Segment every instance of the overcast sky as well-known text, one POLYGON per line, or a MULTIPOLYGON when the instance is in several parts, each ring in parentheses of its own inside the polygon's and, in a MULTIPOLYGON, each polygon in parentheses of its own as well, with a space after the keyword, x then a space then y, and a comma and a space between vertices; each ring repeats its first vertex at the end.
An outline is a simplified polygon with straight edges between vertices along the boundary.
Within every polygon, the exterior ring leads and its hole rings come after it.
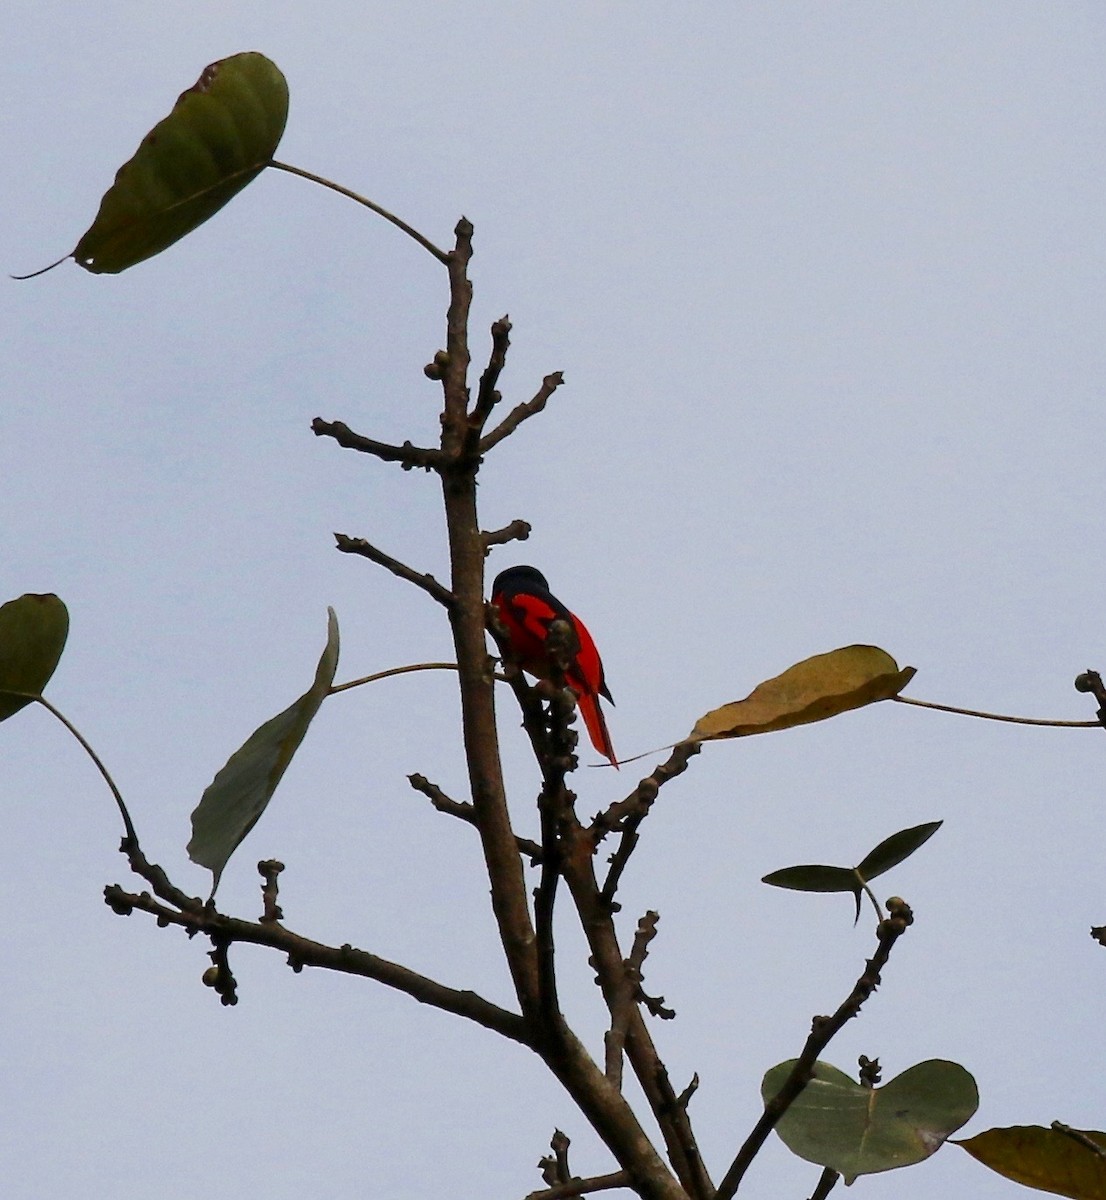
MULTIPOLYGON (((293 100, 280 157, 371 196, 444 245, 462 212, 476 224, 474 353, 503 312, 515 323, 505 399, 526 400, 553 369, 567 377, 549 410, 488 458, 480 492, 486 529, 525 517, 534 537, 496 552, 489 569, 533 561, 596 636, 615 700, 610 732, 623 757, 677 739, 704 713, 806 656, 854 642, 874 642, 919 671, 908 695, 1013 714, 1087 720, 1095 707, 1071 687, 1079 670, 1106 667, 1102 623, 1106 341, 1106 9, 1100 3, 560 3, 103 3, 9 0, 3 10, 0 270, 23 274, 72 249, 120 165, 210 60, 262 50, 286 72, 293 100)), ((438 391, 420 372, 444 338, 445 272, 412 241, 357 207, 291 176, 267 173, 190 239, 120 277, 92 277, 70 263, 29 283, 3 282, 0 599, 53 590, 71 608, 71 641, 48 694, 96 745, 128 799, 147 852, 189 891, 207 892, 208 874, 186 860, 190 810, 230 752, 309 684, 333 604, 343 629, 340 679, 450 654, 439 608, 396 578, 333 550, 332 530, 362 536, 439 577, 448 566, 435 480, 343 451, 309 432, 316 415, 387 440, 435 438, 438 391)), ((859 1053, 881 1058, 886 1079, 930 1057, 958 1060, 977 1076, 982 1106, 966 1131, 1055 1120, 1102 1129, 1101 1037, 1106 954, 1087 934, 1104 922, 1102 733, 1003 726, 886 703, 818 726, 710 747, 664 792, 623 884, 626 929, 649 907, 662 913, 645 978, 680 1014, 654 1031, 678 1088, 700 1072, 691 1113, 716 1180, 757 1116, 762 1072, 800 1051, 812 1015, 838 1006, 875 945, 868 912, 854 930, 850 900, 774 891, 759 877, 794 862, 852 863, 893 830, 943 817, 942 831, 877 889, 905 896, 918 915, 868 1006, 826 1055, 851 1075, 859 1053)), ((43 710, 0 727, 6 979, 0 998, 4 1197, 193 1200, 450 1196, 510 1200, 542 1185, 534 1166, 556 1126, 572 1136, 574 1170, 602 1174, 615 1166, 528 1052, 359 979, 289 971, 274 953, 236 951, 241 1003, 226 1010, 201 983, 206 946, 103 906, 102 886, 127 877, 112 800, 75 744, 43 710)), ((395 679, 329 700, 264 819, 228 867, 219 895, 224 911, 259 914, 257 859, 280 857, 286 924, 311 937, 354 944, 508 1004, 473 831, 435 813, 404 781, 414 770, 463 795, 454 678, 430 674, 395 679)), ((924 1165, 858 1182, 872 1200, 1017 1194, 952 1146, 924 1165)), ((810 1195, 819 1171, 771 1141, 740 1194, 767 1200, 810 1195)), ((566 921, 560 934, 572 1015, 598 1053, 603 1022, 579 940, 566 921)), ((534 772, 506 695, 500 722, 520 832, 533 832, 534 772)), ((590 815, 633 786, 638 768, 579 773, 580 810, 590 815)))

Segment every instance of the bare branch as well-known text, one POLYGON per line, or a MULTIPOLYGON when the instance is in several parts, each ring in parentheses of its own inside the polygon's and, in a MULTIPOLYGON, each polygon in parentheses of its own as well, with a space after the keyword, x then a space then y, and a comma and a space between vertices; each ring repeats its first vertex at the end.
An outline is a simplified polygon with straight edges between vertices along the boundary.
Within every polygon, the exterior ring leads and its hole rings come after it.
POLYGON ((637 829, 648 814, 661 786, 686 770, 690 760, 700 749, 700 743, 688 741, 676 745, 665 763, 658 765, 651 775, 642 780, 628 797, 612 805, 603 813, 596 816, 589 831, 598 843, 609 831, 620 830, 621 837, 618 847, 610 859, 610 868, 601 890, 601 895, 605 903, 615 909, 615 896, 620 879, 638 840, 637 829))
POLYGON ((575 832, 576 844, 568 847, 563 855, 564 872, 591 951, 591 959, 613 1024, 626 1012, 625 1052, 662 1132, 669 1159, 686 1195, 694 1200, 712 1200, 714 1188, 699 1152, 687 1112, 681 1105, 637 1005, 623 1006, 622 999, 626 983, 624 962, 610 908, 601 898, 594 871, 594 841, 590 829, 575 832))
POLYGON ((495 545, 506 544, 514 540, 525 541, 530 537, 531 527, 529 523, 523 520, 515 520, 508 525, 496 531, 484 532, 481 535, 485 548, 495 545))
POLYGON ((340 533, 334 533, 337 547, 342 552, 360 555, 384 567, 399 577, 418 586, 445 607, 450 608, 456 603, 453 593, 439 583, 432 575, 420 573, 382 551, 364 539, 351 537, 340 533))
MULTIPOLYGON (((420 774, 412 774, 408 778, 412 788, 426 796, 438 811, 455 817, 471 825, 476 826, 475 812, 472 804, 455 800, 449 797, 437 786, 420 774)), ((529 858, 532 864, 540 863, 542 854, 541 846, 533 840, 516 836, 515 841, 519 852, 529 858)))
POLYGON ((458 668, 462 729, 475 826, 479 832, 498 932, 519 1005, 527 1021, 532 1020, 538 1008, 537 955, 524 873, 510 819, 499 753, 494 704, 494 680, 487 648, 483 573, 485 554, 478 521, 476 476, 481 459, 467 450, 469 393, 467 379, 469 363, 468 326, 473 290, 466 271, 472 255, 473 225, 463 217, 455 227, 456 245, 448 256, 450 295, 446 316, 446 347, 441 366, 444 398, 441 445, 448 464, 440 469, 450 558, 452 598, 449 615, 458 668))
POLYGON ((225 948, 237 942, 266 946, 287 954, 289 964, 296 972, 310 966, 369 978, 406 994, 420 1002, 466 1018, 525 1046, 530 1044, 524 1018, 490 1002, 472 991, 453 989, 402 966, 347 944, 334 947, 308 939, 275 922, 256 923, 223 915, 209 905, 183 912, 145 892, 138 894, 128 893, 116 883, 105 888, 105 900, 114 911, 125 916, 135 909, 155 915, 160 926, 176 925, 190 934, 208 936, 225 957, 225 948))
POLYGON ((416 447, 409 440, 398 446, 382 442, 357 434, 341 421, 328 422, 318 417, 312 421, 311 429, 318 436, 330 437, 343 447, 370 454, 386 462, 399 462, 405 471, 414 468, 430 470, 440 465, 444 457, 439 449, 416 447))
POLYGON ((573 1179, 555 1186, 530 1193, 524 1200, 562 1200, 607 1190, 632 1187, 632 1179, 628 1171, 618 1171, 607 1175, 573 1179))
POLYGON ((561 1129, 556 1129, 550 1141, 550 1146, 554 1153, 539 1160, 539 1166, 544 1180, 551 1185, 569 1182, 572 1177, 568 1156, 571 1139, 561 1129))
POLYGON ((542 411, 555 390, 563 384, 563 373, 558 371, 544 377, 541 388, 531 400, 516 406, 497 427, 481 439, 479 445, 479 454, 485 454, 497 444, 512 433, 521 423, 542 411))
POLYGON ((900 900, 888 901, 889 916, 880 922, 877 928, 878 943, 876 951, 850 993, 831 1017, 816 1016, 802 1052, 780 1090, 765 1106, 764 1112, 743 1144, 718 1189, 716 1200, 732 1200, 748 1167, 775 1126, 810 1080, 815 1062, 828 1043, 847 1022, 858 1014, 862 1005, 878 986, 881 972, 895 944, 914 920, 909 906, 900 900))
POLYGON ((509 336, 512 326, 506 314, 491 325, 492 347, 488 365, 481 378, 475 403, 469 418, 470 430, 478 437, 494 407, 501 399, 500 393, 495 389, 504 366, 509 343, 509 336))

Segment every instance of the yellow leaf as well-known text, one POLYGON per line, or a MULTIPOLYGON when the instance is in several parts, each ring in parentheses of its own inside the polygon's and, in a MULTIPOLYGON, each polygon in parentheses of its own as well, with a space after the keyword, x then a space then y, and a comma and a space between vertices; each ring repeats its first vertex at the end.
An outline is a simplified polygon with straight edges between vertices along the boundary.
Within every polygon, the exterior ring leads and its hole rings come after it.
POLYGON ((1090 1131, 1074 1131, 1102 1149, 1099 1153, 1060 1129, 1034 1126, 991 1129, 957 1143, 984 1165, 1005 1177, 1031 1188, 1079 1200, 1106 1200, 1106 1133, 1090 1131))
POLYGON ((777 676, 758 685, 748 697, 725 705, 700 717, 688 739, 702 741, 752 735, 818 721, 897 695, 916 673, 913 667, 900 669, 893 658, 877 646, 852 645, 806 659, 777 676))

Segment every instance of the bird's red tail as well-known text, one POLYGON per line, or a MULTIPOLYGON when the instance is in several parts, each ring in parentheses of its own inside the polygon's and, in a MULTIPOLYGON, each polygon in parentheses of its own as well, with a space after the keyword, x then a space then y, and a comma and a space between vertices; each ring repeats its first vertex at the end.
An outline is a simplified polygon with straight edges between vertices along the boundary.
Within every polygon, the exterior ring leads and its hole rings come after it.
POLYGON ((605 719, 596 696, 587 692, 577 694, 577 702, 591 741, 595 749, 607 758, 617 770, 619 765, 606 724, 605 719))

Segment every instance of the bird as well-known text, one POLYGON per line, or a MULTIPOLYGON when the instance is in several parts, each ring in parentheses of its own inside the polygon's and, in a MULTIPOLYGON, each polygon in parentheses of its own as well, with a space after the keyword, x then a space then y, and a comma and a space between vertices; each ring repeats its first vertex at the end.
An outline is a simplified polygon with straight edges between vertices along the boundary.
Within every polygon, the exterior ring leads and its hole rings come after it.
POLYGON ((574 694, 593 747, 615 767, 619 765, 598 697, 614 703, 606 683, 603 666, 594 642, 584 623, 550 592, 546 577, 531 565, 518 565, 502 571, 493 582, 491 600, 505 629, 510 652, 524 670, 539 678, 549 677, 552 667, 546 645, 552 623, 558 619, 567 622, 575 636, 577 646, 565 669, 565 682, 574 694))

